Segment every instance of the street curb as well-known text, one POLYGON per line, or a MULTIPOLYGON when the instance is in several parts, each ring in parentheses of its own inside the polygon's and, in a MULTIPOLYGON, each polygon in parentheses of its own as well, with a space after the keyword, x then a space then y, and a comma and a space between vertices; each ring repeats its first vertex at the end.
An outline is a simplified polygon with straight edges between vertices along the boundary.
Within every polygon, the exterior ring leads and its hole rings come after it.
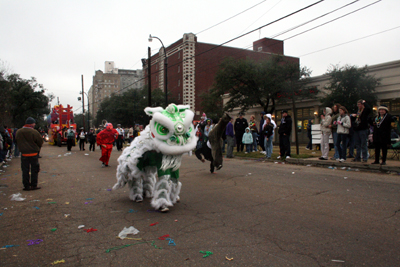
POLYGON ((379 165, 373 165, 370 163, 350 163, 344 162, 344 163, 333 161, 320 161, 305 159, 301 159, 292 158, 286 159, 286 163, 300 165, 309 165, 319 167, 338 169, 345 168, 348 170, 376 172, 389 173, 396 173, 396 174, 400 173, 400 167, 395 166, 379 165))

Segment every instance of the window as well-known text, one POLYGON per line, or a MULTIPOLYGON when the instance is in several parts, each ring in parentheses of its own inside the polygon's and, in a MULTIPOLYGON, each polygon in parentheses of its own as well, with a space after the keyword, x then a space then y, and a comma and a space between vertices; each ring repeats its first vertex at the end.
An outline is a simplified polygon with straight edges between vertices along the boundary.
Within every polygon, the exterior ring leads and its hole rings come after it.
POLYGON ((158 81, 158 76, 156 74, 156 81, 158 81))
POLYGON ((395 111, 400 111, 400 102, 392 102, 390 111, 394 112, 395 111))
POLYGON ((180 80, 178 80, 178 86, 180 86, 180 80))
POLYGON ((180 73, 180 65, 178 65, 178 73, 180 73))

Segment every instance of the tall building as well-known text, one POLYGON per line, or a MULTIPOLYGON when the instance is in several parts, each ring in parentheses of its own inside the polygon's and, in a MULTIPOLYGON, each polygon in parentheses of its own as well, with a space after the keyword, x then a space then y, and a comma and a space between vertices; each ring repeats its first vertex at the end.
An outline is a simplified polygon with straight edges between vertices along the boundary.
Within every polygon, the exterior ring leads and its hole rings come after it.
POLYGON ((113 61, 106 61, 105 64, 104 72, 100 70, 95 71, 95 75, 93 77, 92 85, 89 91, 90 112, 94 118, 95 117, 102 101, 107 97, 110 97, 112 93, 120 94, 127 90, 132 89, 140 89, 143 85, 143 74, 142 70, 137 70, 121 69, 115 68, 113 61))
POLYGON ((118 69, 118 74, 120 75, 121 85, 121 92, 128 91, 126 90, 133 89, 138 89, 142 88, 144 84, 143 77, 143 71, 139 69, 138 70, 118 69))
MULTIPOLYGON (((264 38, 253 43, 253 50, 223 46, 213 44, 197 42, 197 37, 192 33, 185 33, 183 37, 166 48, 167 60, 168 65, 167 70, 167 84, 170 100, 177 104, 181 104, 190 105, 192 111, 194 111, 197 118, 201 115, 201 93, 208 92, 212 85, 220 64, 228 57, 232 57, 236 59, 244 59, 248 58, 258 61, 270 59, 274 54, 283 55, 283 41, 264 38)), ((164 91, 165 63, 164 49, 162 47, 159 52, 151 57, 151 84, 152 90, 159 88, 164 91)), ((288 61, 299 63, 299 58, 284 56, 288 61)), ((145 78, 147 76, 147 66, 148 62, 145 62, 144 67, 145 78)), ((143 80, 147 85, 147 78, 143 80)))

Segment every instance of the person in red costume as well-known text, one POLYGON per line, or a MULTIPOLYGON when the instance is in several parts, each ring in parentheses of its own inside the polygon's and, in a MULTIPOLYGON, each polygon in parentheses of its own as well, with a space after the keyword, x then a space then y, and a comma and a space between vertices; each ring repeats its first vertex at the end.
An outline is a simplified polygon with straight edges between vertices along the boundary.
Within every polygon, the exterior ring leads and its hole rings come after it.
POLYGON ((113 143, 118 135, 118 133, 114 128, 113 130, 113 126, 110 122, 106 124, 106 129, 102 130, 97 136, 97 145, 99 145, 101 149, 102 153, 102 157, 98 160, 102 161, 102 167, 108 167, 108 165, 112 150, 113 146, 113 143))

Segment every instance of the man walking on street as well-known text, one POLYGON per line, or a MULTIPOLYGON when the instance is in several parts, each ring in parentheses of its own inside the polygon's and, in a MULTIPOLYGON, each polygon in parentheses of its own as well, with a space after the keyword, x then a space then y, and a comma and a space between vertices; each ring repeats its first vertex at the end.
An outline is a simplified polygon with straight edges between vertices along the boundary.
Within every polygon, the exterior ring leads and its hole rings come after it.
POLYGON ((290 116, 288 115, 288 111, 284 110, 283 109, 282 114, 281 125, 280 123, 278 134, 279 132, 280 152, 280 156, 277 157, 277 159, 284 159, 286 155, 286 159, 290 158, 291 154, 290 141, 290 136, 292 128, 292 120, 290 116))
POLYGON ((75 142, 75 133, 73 127, 74 126, 70 126, 70 128, 67 133, 67 151, 71 151, 71 149, 73 145, 75 142))
POLYGON ((112 152, 113 144, 118 133, 114 128, 113 130, 113 126, 110 122, 106 124, 106 129, 102 130, 97 136, 97 143, 101 148, 102 155, 100 159, 99 159, 102 163, 102 167, 108 167, 109 160, 112 152))
POLYGON ((41 188, 37 186, 38 182, 38 174, 40 170, 38 155, 43 144, 43 139, 39 132, 34 129, 36 121, 30 117, 26 121, 24 127, 18 130, 16 134, 16 140, 19 150, 22 154, 21 159, 21 165, 24 190, 36 190, 41 188))
POLYGON ((117 128, 116 130, 118 133, 117 142, 116 140, 117 144, 117 150, 120 151, 122 150, 124 138, 124 129, 121 128, 121 124, 117 124, 117 128))

